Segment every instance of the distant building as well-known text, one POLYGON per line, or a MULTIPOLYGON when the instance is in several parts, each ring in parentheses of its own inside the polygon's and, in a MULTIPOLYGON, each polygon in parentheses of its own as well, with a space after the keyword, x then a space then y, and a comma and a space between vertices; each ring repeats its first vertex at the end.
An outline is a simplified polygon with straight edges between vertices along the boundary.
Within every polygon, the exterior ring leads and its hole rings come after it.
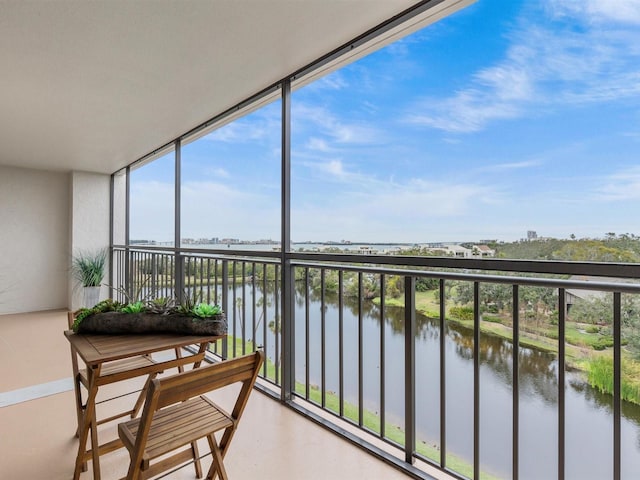
POLYGON ((446 245, 445 248, 448 255, 458 258, 469 258, 473 256, 473 252, 471 249, 464 247, 460 245, 446 245))
POLYGON ((131 239, 130 244, 135 245, 156 245, 156 241, 154 240, 132 240, 131 239))
MULTIPOLYGON (((565 291, 566 295, 565 301, 566 305, 566 312, 568 313, 571 307, 576 303, 580 301, 589 301, 597 299, 602 299, 606 298, 606 293, 599 290, 585 290, 572 288, 565 291)), ((588 281, 611 283, 631 283, 629 279, 622 278, 602 277, 598 277, 583 275, 575 275, 570 277, 570 281, 583 281, 590 282, 588 281)))
POLYGON ((493 257, 495 254, 495 250, 494 250, 490 248, 486 245, 477 245, 473 247, 474 253, 474 255, 477 255, 483 257, 493 257))

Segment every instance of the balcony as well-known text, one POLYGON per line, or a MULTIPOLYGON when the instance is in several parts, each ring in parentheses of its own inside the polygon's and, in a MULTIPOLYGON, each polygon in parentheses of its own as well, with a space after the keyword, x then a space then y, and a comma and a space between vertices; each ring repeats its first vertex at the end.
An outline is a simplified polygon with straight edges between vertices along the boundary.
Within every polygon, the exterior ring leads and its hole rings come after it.
MULTIPOLYGON (((289 249, 302 208, 304 184, 292 182, 292 164, 362 181, 330 155, 306 165, 305 156, 296 157, 297 146, 307 145, 319 151, 343 146, 334 129, 349 118, 320 116, 327 140, 317 139, 314 125, 308 138, 295 137, 305 119, 304 90, 333 71, 472 3, 472 0, 310 1, 301 7, 294 2, 196 3, 179 10, 171 1, 163 6, 132 3, 119 11, 80 0, 67 0, 65 9, 49 2, 15 2, 4 9, 7 28, 0 29, 0 58, 11 67, 0 97, 3 107, 0 154, 0 399, 19 401, 0 409, 3 434, 0 476, 10 478, 68 478, 75 454, 65 311, 81 304, 68 272, 71 256, 80 249, 109 248, 111 259, 101 297, 121 295, 114 289, 177 296, 197 292, 203 300, 221 303, 229 316, 229 343, 215 345, 212 357, 229 358, 254 349, 264 348, 268 360, 229 460, 233 478, 472 478, 634 479, 640 470, 640 263, 505 261, 456 254, 460 258, 375 255, 370 249, 344 254, 302 253, 289 249), (183 248, 182 236, 237 237, 241 236, 211 217, 224 211, 217 198, 185 196, 185 178, 205 178, 192 167, 197 143, 229 126, 233 132, 249 115, 266 113, 273 148, 258 148, 269 153, 271 216, 265 220, 274 235, 255 229, 256 238, 277 238, 279 250, 244 252, 233 248, 183 248), (168 180, 156 196, 135 193, 136 176, 158 159, 168 180), (141 236, 136 231, 141 197, 155 207, 148 216, 167 230, 156 236, 141 236), (582 311, 583 322, 574 309, 585 291, 595 293, 599 311, 582 311), (137 245, 133 238, 156 239, 165 246, 137 245), (196 236, 189 229, 205 217, 207 228, 196 236), (253 460, 246 462, 243 452, 251 451, 253 460)), ((480 168, 494 186, 491 172, 535 167, 542 173, 538 148, 518 152, 520 137, 560 153, 523 120, 536 115, 515 118, 527 134, 506 138, 498 127, 500 156, 483 155, 497 164, 476 165, 473 141, 468 169, 443 173, 444 183, 434 190, 429 175, 398 184, 390 197, 405 199, 388 212, 412 213, 416 206, 444 204, 469 188, 456 189, 449 179, 480 168)), ((589 222, 593 229, 609 229, 610 215, 626 228, 628 212, 634 208, 608 208, 622 191, 634 200, 637 173, 631 159, 628 170, 602 170, 576 185, 576 199, 593 201, 589 222)), ((416 105, 428 97, 448 111, 447 97, 430 93, 431 83, 400 71, 393 92, 378 91, 385 104, 416 105), (400 78, 429 88, 413 99, 403 98, 400 78)), ((582 164, 615 164, 609 160, 623 130, 618 127, 629 112, 596 122, 570 140, 594 140, 592 127, 609 126, 613 150, 603 141, 601 154, 568 166, 572 175, 582 164)), ((588 40, 581 51, 570 41, 559 52, 569 66, 590 65, 589 52, 620 52, 588 40)), ((566 198, 544 193, 545 175, 520 179, 531 196, 504 203, 537 210, 534 198, 566 198)), ((603 76, 587 86, 623 94, 632 75, 612 75, 616 70, 592 68, 603 76), (621 80, 611 88, 604 77, 621 80)), ((501 62, 472 72, 464 98, 489 78, 506 77, 506 92, 512 87, 501 62)), ((417 130, 389 141, 385 158, 405 158, 406 138, 434 140, 417 130)), ((494 121, 521 109, 517 94, 515 105, 478 104, 478 119, 493 118, 485 110, 498 113, 494 121)), ((120 478, 128 460, 120 451, 104 459, 105 478, 120 478)), ((467 204, 488 211, 493 203, 484 201, 500 190, 473 188, 467 204)), ((356 238, 364 237, 368 218, 380 217, 384 232, 394 231, 365 200, 356 238)), ((242 191, 248 190, 252 167, 229 155, 242 191)), ((415 172, 430 172, 445 154, 427 158, 419 145, 415 172)), ((229 216, 252 230, 260 201, 242 203, 251 214, 229 216)), ((360 216, 355 210, 336 221, 333 211, 322 217, 342 236, 341 228, 360 216)), ((583 113, 574 109, 548 123, 554 131, 558 125, 575 123, 583 113)), ((370 154, 377 146, 362 140, 363 173, 377 162, 370 154)), ((548 60, 547 42, 525 32, 514 36, 541 45, 540 60, 548 60)), ((479 122, 445 122, 456 131, 475 132, 479 122)), ((440 223, 411 218, 411 225, 431 225, 428 234, 441 235, 440 223)), ((342 102, 322 88, 315 89, 321 104, 342 102)), ((525 62, 541 71, 556 72, 553 55, 548 63, 525 62)), ((605 13, 620 21, 615 7, 570 9, 605 13)), ((536 220, 533 211, 517 212, 518 223, 536 220)), ((376 192, 395 172, 372 178, 376 192)), ((444 125, 431 114, 414 124, 444 125)), ((518 194, 519 184, 503 177, 505 189, 518 194)), ((552 205, 564 224, 572 211, 552 205)), ((483 221, 488 229, 502 217, 497 212, 483 221)), ((313 228, 324 235, 328 230, 309 214, 313 228)), ((578 33, 589 23, 569 25, 565 33, 578 33)), ((436 76, 458 89, 458 77, 436 76)), ((561 90, 562 99, 584 90, 561 90)), ((170 478, 192 478, 189 469, 170 478)), ((462 219, 455 229, 468 236, 462 219)), ((496 97, 490 88, 479 100, 496 97)), ((424 48, 448 55, 448 48, 424 48)), ((460 145, 445 135, 442 144, 460 145)), ((505 32, 489 27, 503 41, 505 32)))
MULTIPOLYGON (((640 459, 633 442, 639 418, 637 405, 626 400, 624 367, 628 357, 630 307, 640 288, 625 278, 635 276, 635 265, 501 261, 482 259, 458 259, 290 253, 290 290, 282 290, 284 269, 271 253, 147 247, 115 247, 111 283, 142 293, 176 291, 176 284, 207 301, 220 303, 228 314, 230 341, 212 346, 212 357, 230 358, 261 347, 268 358, 242 427, 251 434, 239 435, 229 460, 238 478, 270 471, 268 478, 307 478, 311 470, 321 478, 358 478, 370 469, 371 478, 536 478, 542 470, 545 478, 630 478, 640 459), (600 319, 601 328, 612 328, 612 342, 595 351, 577 345, 568 307, 582 291, 614 293, 608 300, 611 319, 600 319), (596 357, 611 362, 610 393, 600 393, 585 382, 580 363, 596 357), (531 312, 537 300, 522 295, 532 287, 540 298, 545 291, 552 292, 557 311, 544 313, 556 326, 542 335, 531 312), (440 298, 433 303, 440 309, 431 319, 418 313, 416 285, 423 279, 431 279, 440 298), (510 326, 492 318, 487 289, 502 283, 512 297, 500 311, 511 311, 510 326), (470 320, 453 321, 460 312, 452 309, 451 288, 462 290, 464 284, 470 285, 470 320), (587 271, 603 276, 616 273, 619 282, 566 279, 567 275, 587 271), (393 307, 387 284, 402 288, 401 306, 393 307), (281 404, 288 374, 294 376, 289 399, 281 404), (250 465, 241 459, 246 451, 256 452, 250 465), (601 457, 582 457, 582 451, 600 452, 601 457), (286 350, 286 334, 293 336, 292 350, 286 350), (531 460, 542 456, 547 461, 532 467, 531 460), (371 303, 377 288, 378 302, 371 303)), ((45 470, 51 478, 66 478, 72 467, 76 443, 72 435, 74 419, 68 347, 61 333, 66 324, 64 310, 3 316, 2 401, 12 403, 0 411, 9 434, 5 438, 3 467, 14 476, 38 478, 45 470), (35 462, 33 452, 50 452, 35 462)), ((128 460, 124 450, 104 457, 105 478, 120 478, 128 460)), ((118 387, 122 391, 135 390, 135 381, 118 387)), ((99 408, 115 408, 124 398, 99 408)), ((176 475, 192 475, 187 468, 176 475)))
POLYGON ((113 285, 129 285, 132 291, 172 292, 182 289, 209 302, 220 303, 228 314, 230 336, 236 341, 215 347, 216 354, 231 358, 261 346, 270 364, 262 370, 262 379, 279 392, 287 390, 287 375, 292 375, 289 406, 417 477, 437 471, 461 478, 628 478, 640 459, 633 445, 639 410, 626 393, 638 379, 631 369, 628 341, 632 341, 637 317, 634 307, 640 287, 626 279, 636 276, 636 265, 563 262, 541 262, 345 254, 287 253, 289 269, 284 268, 274 253, 190 248, 176 250, 150 246, 114 248, 113 285), (578 297, 600 297, 604 309, 594 325, 578 321, 578 297), (612 368, 608 377, 597 387, 589 375, 597 361, 612 368), (590 461, 580 460, 583 439, 588 438, 590 461), (543 463, 530 463, 541 456, 548 460, 543 463))
MULTIPOLYGON (((0 470, 4 479, 26 478, 56 480, 71 478, 78 441, 73 437, 75 416, 68 345, 62 334, 67 322, 64 310, 3 316, 2 347, 0 351, 1 366, 0 421, 4 433, 0 442, 0 470), (18 339, 30 338, 28 344, 18 339)), ((227 458, 228 472, 233 479, 266 478, 370 478, 403 479, 406 475, 302 417, 262 394, 255 391, 251 398, 240 429, 227 458)), ((102 457, 101 468, 103 480, 119 479, 127 472, 128 454, 122 449, 102 457)), ((172 474, 167 478, 194 479, 192 467, 188 466, 172 474)), ((109 392, 109 396, 136 388, 135 384, 115 385, 109 392)), ((118 407, 119 399, 99 406, 105 412, 118 407)), ((104 425, 104 437, 115 434, 115 427, 104 425)), ((91 472, 84 472, 80 478, 91 478, 91 472)), ((202 461, 208 465, 209 457, 202 461)))

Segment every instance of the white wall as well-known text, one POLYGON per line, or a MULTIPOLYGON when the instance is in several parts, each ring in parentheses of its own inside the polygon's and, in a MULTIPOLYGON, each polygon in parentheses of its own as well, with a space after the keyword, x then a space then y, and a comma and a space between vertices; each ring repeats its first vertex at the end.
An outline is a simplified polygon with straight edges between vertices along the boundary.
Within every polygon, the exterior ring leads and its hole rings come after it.
MULTIPOLYGON (((71 255, 83 252, 95 251, 95 250, 109 247, 110 189, 110 176, 83 172, 73 172, 71 176, 70 229, 70 251, 71 255)), ((74 310, 84 305, 82 290, 70 277, 68 282, 69 288, 69 295, 68 304, 74 310)), ((108 289, 103 284, 100 299, 108 297, 108 289)), ((102 283, 107 284, 109 280, 108 268, 102 283)))
MULTIPOLYGON (((82 303, 81 289, 77 288, 71 278, 70 270, 72 255, 79 251, 109 247, 109 201, 110 179, 108 175, 79 172, 56 172, 0 166, 0 314, 72 308, 78 308, 82 303)), ((107 288, 103 287, 101 298, 107 298, 107 288)), ((108 283, 108 271, 104 281, 108 283)))
POLYGON ((66 308, 68 299, 69 232, 70 224, 69 211, 70 199, 69 188, 70 174, 6 167, 0 167, 0 314, 66 308))

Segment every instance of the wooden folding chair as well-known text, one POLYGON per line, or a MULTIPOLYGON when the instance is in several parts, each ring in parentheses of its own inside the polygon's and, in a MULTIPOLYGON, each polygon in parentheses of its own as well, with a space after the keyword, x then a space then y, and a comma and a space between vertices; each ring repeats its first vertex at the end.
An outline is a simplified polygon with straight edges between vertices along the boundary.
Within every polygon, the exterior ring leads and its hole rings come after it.
POLYGON ((257 377, 264 358, 262 351, 163 378, 156 378, 151 383, 141 417, 118 425, 119 436, 130 455, 130 464, 126 480, 143 480, 193 459, 196 469, 196 478, 200 476, 198 460, 192 446, 199 439, 207 437, 213 458, 211 466, 206 478, 212 480, 218 475, 223 480, 228 478, 223 462, 257 377), (231 413, 226 412, 203 394, 237 383, 242 384, 231 413), (215 439, 214 433, 223 431, 219 442, 215 439), (166 455, 189 445, 189 447, 170 456, 166 455), (159 456, 163 458, 152 464, 159 456))
MULTIPOLYGON (((140 412, 150 383, 158 374, 163 373, 164 368, 152 359, 151 355, 141 355, 136 357, 105 363, 100 372, 100 376, 97 380, 97 384, 102 386, 138 376, 147 375, 147 379, 139 394, 135 403, 131 409, 122 412, 106 418, 98 419, 96 425, 111 422, 126 416, 133 418, 140 412)), ((82 397, 82 387, 89 391, 90 378, 86 368, 78 368, 78 355, 71 346, 71 357, 76 405, 77 421, 76 437, 78 435, 84 420, 84 413, 86 405, 82 397)), ((185 363, 199 362, 205 357, 202 355, 183 358, 179 349, 175 349, 176 358, 175 365, 181 373, 185 363)), ((119 438, 99 446, 101 454, 107 453, 121 447, 119 438)), ((70 311, 67 316, 70 330, 75 320, 75 313, 70 311)), ((86 471, 86 464, 83 464, 83 471, 86 471)), ((106 399, 105 402, 113 399, 106 399)))

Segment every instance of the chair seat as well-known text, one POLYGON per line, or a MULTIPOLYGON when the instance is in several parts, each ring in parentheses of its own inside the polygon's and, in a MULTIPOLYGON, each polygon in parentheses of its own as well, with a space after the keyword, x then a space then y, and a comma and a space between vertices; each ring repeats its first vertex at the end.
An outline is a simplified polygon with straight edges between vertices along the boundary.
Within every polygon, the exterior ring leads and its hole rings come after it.
MULTIPOLYGON (((158 364, 150 356, 139 356, 137 357, 129 358, 121 360, 117 360, 110 362, 104 364, 101 370, 100 376, 104 378, 140 368, 151 366, 158 364)), ((88 377, 86 369, 79 369, 78 373, 81 381, 85 387, 88 387, 88 377)))
MULTIPOLYGON (((154 414, 144 450, 144 457, 146 461, 153 459, 170 452, 181 446, 185 445, 223 429, 234 426, 234 422, 230 415, 221 409, 206 397, 200 396, 158 411, 154 414)), ((125 423, 119 424, 119 435, 124 445, 129 451, 133 450, 141 418, 136 418, 125 423)))
POLYGON ((211 480, 217 477, 224 480, 229 478, 223 461, 254 385, 264 358, 262 350, 251 354, 183 372, 167 377, 154 379, 150 383, 141 418, 118 424, 118 433, 122 443, 129 450, 130 460, 126 480, 145 480, 179 465, 192 461, 197 479, 203 475, 196 441, 206 437, 213 458, 206 479, 211 480), (219 407, 203 394, 236 385, 241 384, 230 414, 219 407), (219 439, 214 435, 220 431, 219 439))

